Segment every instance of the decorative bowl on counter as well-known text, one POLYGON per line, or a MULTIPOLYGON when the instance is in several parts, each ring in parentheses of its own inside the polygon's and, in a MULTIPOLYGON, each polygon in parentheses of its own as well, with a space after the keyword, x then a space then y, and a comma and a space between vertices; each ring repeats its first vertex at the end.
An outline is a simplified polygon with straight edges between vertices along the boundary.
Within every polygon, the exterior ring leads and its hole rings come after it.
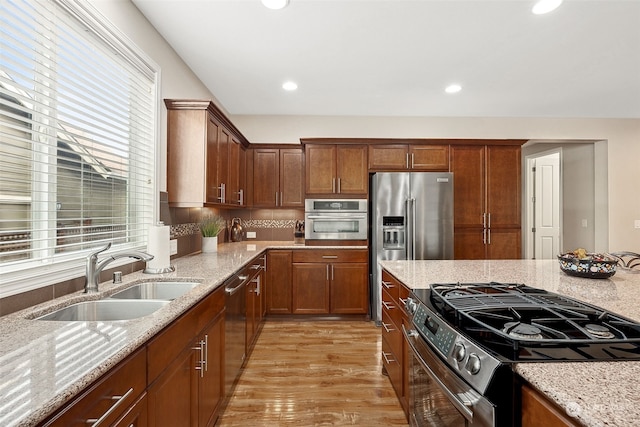
POLYGON ((587 253, 582 257, 577 256, 572 252, 558 255, 559 264, 562 271, 571 276, 590 278, 608 278, 615 274, 618 261, 612 257, 604 254, 591 253, 587 253))

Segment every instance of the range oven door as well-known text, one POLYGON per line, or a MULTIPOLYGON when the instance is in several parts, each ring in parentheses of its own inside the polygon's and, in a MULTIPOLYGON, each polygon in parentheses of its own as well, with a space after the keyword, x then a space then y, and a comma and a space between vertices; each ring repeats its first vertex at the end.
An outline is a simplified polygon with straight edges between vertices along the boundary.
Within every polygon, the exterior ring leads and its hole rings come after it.
POLYGON ((417 331, 406 331, 403 325, 403 332, 408 342, 410 351, 409 358, 409 386, 410 426, 415 427, 451 427, 455 426, 476 427, 495 426, 495 408, 487 399, 472 388, 453 372, 427 344, 417 331))

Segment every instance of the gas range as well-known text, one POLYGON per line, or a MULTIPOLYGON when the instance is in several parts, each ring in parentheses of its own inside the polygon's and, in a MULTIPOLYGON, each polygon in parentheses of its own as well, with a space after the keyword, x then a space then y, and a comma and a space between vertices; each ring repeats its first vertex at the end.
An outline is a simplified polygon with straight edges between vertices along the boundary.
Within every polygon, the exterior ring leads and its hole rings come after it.
POLYGON ((450 283, 446 284, 432 284, 429 289, 414 289, 406 307, 412 315, 413 326, 438 354, 449 367, 480 393, 487 395, 500 372, 516 363, 535 362, 640 360, 640 324, 634 321, 592 305, 571 298, 522 284, 506 283, 450 283))

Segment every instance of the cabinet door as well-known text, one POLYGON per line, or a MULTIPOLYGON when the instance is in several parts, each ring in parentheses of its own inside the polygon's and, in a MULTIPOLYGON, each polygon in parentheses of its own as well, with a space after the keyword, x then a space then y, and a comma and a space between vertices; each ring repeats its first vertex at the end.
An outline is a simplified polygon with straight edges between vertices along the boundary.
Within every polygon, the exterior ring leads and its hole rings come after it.
POLYGON ((492 216, 488 219, 490 228, 499 227, 520 227, 521 221, 521 151, 520 146, 487 146, 487 212, 492 216))
POLYGON ((481 227, 477 227, 475 228, 469 228, 455 229, 454 234, 454 259, 466 259, 471 260, 486 259, 486 247, 485 243, 486 235, 486 231, 481 227))
POLYGON ((411 170, 418 171, 448 171, 449 167, 449 147, 446 145, 410 145, 409 148, 410 164, 411 170))
POLYGON ((246 318, 246 330, 247 341, 246 355, 250 354, 250 350, 254 341, 258 327, 260 306, 259 295, 259 275, 258 275, 247 284, 246 289, 246 307, 247 311, 246 318))
POLYGON ((303 185, 304 179, 304 175, 303 154, 301 149, 280 149, 279 157, 280 161, 279 176, 279 187, 280 191, 279 202, 279 206, 290 207, 303 207, 305 198, 303 185))
POLYGON ((276 206, 276 195, 279 191, 279 149, 253 149, 253 207, 272 207, 276 206))
POLYGON ((207 121, 206 130, 206 142, 207 146, 206 153, 206 203, 221 203, 221 196, 222 198, 218 177, 218 144, 221 128, 213 119, 209 118, 207 121))
POLYGON ((407 170, 409 165, 407 156, 408 150, 407 145, 401 144, 393 144, 389 145, 371 145, 368 151, 369 169, 377 171, 386 171, 407 170))
POLYGON ((219 314, 203 332, 201 336, 205 343, 205 363, 203 372, 195 372, 198 383, 198 400, 199 426, 203 427, 213 425, 217 416, 217 412, 224 397, 224 366, 223 362, 224 346, 224 314, 219 314))
POLYGON ((523 385, 522 390, 522 416, 521 414, 522 427, 536 427, 540 426, 551 427, 566 427, 577 426, 578 424, 569 418, 566 412, 555 404, 551 402, 539 392, 527 385, 523 385))
POLYGON ((336 192, 342 194, 355 194, 366 195, 368 190, 367 145, 336 145, 336 176, 338 181, 336 184, 336 192))
POLYGON ((293 290, 293 314, 324 314, 329 313, 330 308, 329 303, 329 287, 330 265, 317 263, 294 263, 292 266, 293 290))
POLYGON ((226 186, 226 204, 236 206, 240 205, 240 161, 241 143, 234 138, 231 138, 229 142, 228 157, 228 180, 226 186))
POLYGON ((266 274, 266 309, 268 314, 292 314, 292 250, 270 250, 267 255, 266 274))
POLYGON ((368 268, 367 263, 338 263, 330 265, 331 271, 330 298, 331 304, 331 313, 340 314, 367 314, 369 309, 368 298, 368 268))
POLYGON ((221 196, 223 198, 218 202, 227 205, 232 198, 232 195, 229 190, 229 177, 230 173, 229 166, 229 153, 232 142, 232 138, 228 131, 223 127, 219 125, 219 130, 217 150, 216 157, 217 155, 217 186, 223 189, 221 196))
POLYGON ((451 167, 451 171, 454 175, 454 223, 456 228, 472 226, 478 227, 483 227, 483 216, 485 212, 485 150, 484 146, 452 146, 451 167))
POLYGON ((129 408, 123 416, 117 421, 113 425, 113 427, 146 427, 148 424, 147 411, 148 413, 146 393, 144 393, 141 397, 133 406, 129 408))
POLYGON ((198 381, 195 368, 197 363, 196 351, 188 348, 168 366, 148 390, 148 418, 150 427, 175 426, 184 426, 197 425, 198 421, 198 381))
POLYGON ((309 144, 305 146, 306 178, 306 194, 334 194, 336 191, 336 164, 335 160, 336 156, 336 145, 315 145, 309 144))
POLYGON ((521 228, 501 228, 493 227, 487 230, 487 259, 522 259, 521 248, 521 228))

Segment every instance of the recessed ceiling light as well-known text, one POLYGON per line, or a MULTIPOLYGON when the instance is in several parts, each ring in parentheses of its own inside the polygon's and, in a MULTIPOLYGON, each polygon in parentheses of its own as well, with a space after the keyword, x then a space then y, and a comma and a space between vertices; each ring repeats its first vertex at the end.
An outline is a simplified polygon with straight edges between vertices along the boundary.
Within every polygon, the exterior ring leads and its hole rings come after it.
POLYGON ((538 0, 532 8, 532 13, 537 14, 545 14, 550 12, 554 10, 560 6, 563 0, 538 0))
POLYGON ((297 89, 298 87, 298 85, 294 82, 290 81, 286 81, 288 82, 283 83, 282 88, 287 91, 293 91, 297 89))
POLYGON ((261 0, 263 5, 266 7, 270 9, 277 10, 282 9, 288 5, 288 0, 261 0))
POLYGON ((445 92, 451 94, 460 92, 462 88, 459 84, 451 84, 445 88, 445 92))

